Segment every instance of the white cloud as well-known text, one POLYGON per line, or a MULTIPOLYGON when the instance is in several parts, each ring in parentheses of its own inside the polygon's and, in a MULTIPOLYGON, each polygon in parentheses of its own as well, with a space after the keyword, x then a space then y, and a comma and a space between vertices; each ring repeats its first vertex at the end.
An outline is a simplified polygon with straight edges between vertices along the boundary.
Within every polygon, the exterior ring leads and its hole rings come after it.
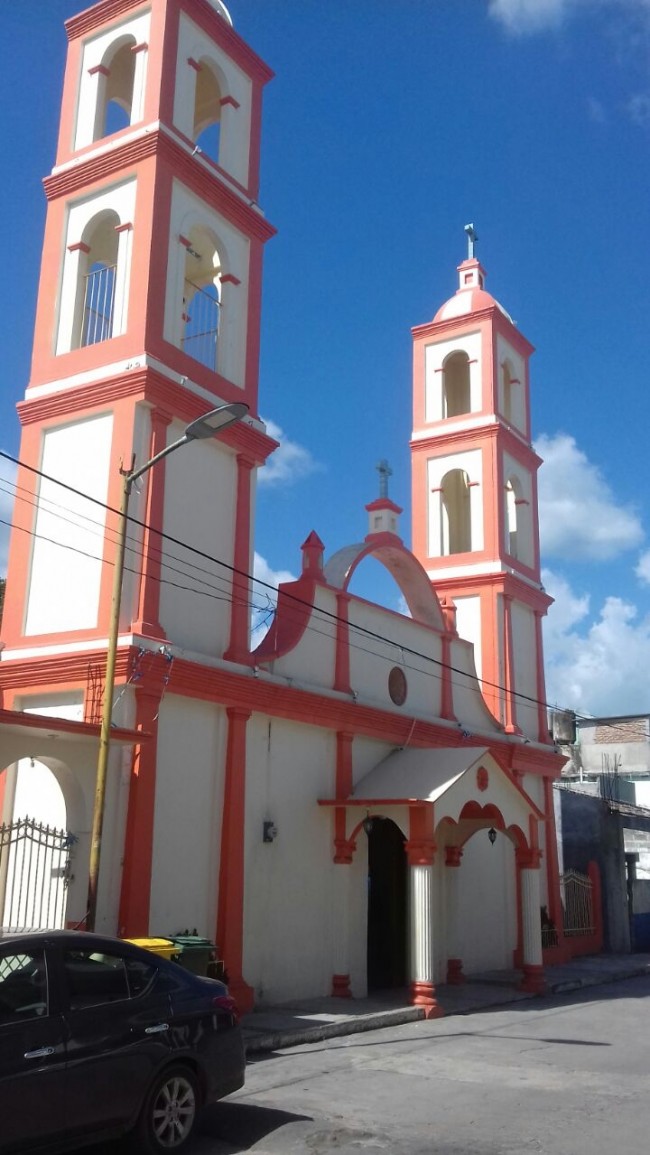
POLYGON ((579 560, 605 561, 640 545, 644 537, 641 522, 634 509, 619 504, 597 466, 593 465, 578 447, 573 437, 560 433, 553 436, 541 435, 534 448, 544 460, 539 476, 539 510, 542 553, 546 556, 559 556, 568 562, 579 560))
POLYGON ((259 470, 258 478, 260 485, 289 485, 305 477, 321 468, 307 449, 287 437, 279 426, 272 421, 266 421, 267 433, 280 443, 278 448, 271 456, 263 468, 259 470))
POLYGON ((632 713, 648 709, 648 670, 650 666, 650 617, 640 618, 636 607, 618 597, 608 597, 585 632, 579 633, 576 627, 583 622, 588 612, 589 597, 575 593, 563 577, 546 570, 543 577, 546 588, 557 601, 550 609, 544 627, 547 700, 554 705, 574 709, 581 713, 600 715, 632 713))
MULTIPOLYGON (((516 35, 528 35, 560 27, 564 21, 574 14, 586 16, 599 10, 610 10, 628 18, 637 25, 639 21, 645 21, 650 5, 647 0, 489 0, 488 13, 510 33, 516 35)), ((630 30, 630 36, 634 39, 630 30)))
POLYGON ((488 12, 491 16, 500 22, 511 34, 524 35, 559 26, 573 4, 571 0, 490 0, 488 12))
POLYGON ((277 589, 280 584, 296 580, 295 575, 287 570, 274 570, 265 559, 255 551, 253 572, 254 578, 252 598, 253 607, 252 616, 252 647, 255 648, 260 643, 270 626, 277 602, 277 589))
POLYGON ((16 467, 4 458, 0 458, 0 576, 5 576, 7 565, 10 529, 9 524, 12 519, 15 487, 16 467))
POLYGON ((640 556, 639 561, 635 569, 635 573, 642 583, 650 585, 650 551, 647 551, 640 556))
POLYGON ((586 101, 586 105, 588 116, 594 123, 603 124, 607 122, 607 113, 605 107, 601 101, 595 97, 589 96, 586 101))
POLYGON ((646 129, 650 127, 650 94, 646 93, 638 93, 631 97, 626 107, 631 120, 640 127, 646 129))

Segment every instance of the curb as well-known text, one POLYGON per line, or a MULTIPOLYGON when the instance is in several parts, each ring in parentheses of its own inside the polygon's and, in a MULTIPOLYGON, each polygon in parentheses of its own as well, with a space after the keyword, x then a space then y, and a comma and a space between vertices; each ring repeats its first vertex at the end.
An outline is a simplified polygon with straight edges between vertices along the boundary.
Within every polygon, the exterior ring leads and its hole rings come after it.
POLYGON ((390 1027, 424 1019, 425 1013, 423 1008, 414 1006, 392 1011, 379 1012, 363 1017, 352 1017, 344 1021, 322 1023, 316 1026, 294 1029, 272 1031, 248 1034, 244 1029, 244 1038, 246 1055, 270 1051, 297 1045, 315 1043, 328 1039, 390 1027))
MULTIPOLYGON (((294 1046, 317 1043, 328 1039, 372 1031, 425 1019, 424 1007, 411 1006, 388 1011, 382 1011, 335 1021, 325 1022, 307 1027, 256 1031, 254 1027, 244 1028, 244 1042, 247 1057, 294 1046)), ((528 999, 553 996, 587 988, 650 975, 650 964, 645 964, 625 972, 601 973, 594 972, 581 978, 561 980, 549 985, 542 996, 520 993, 514 997, 505 993, 503 1000, 478 1002, 473 1005, 445 1011, 444 1017, 467 1015, 517 1003, 528 999)))

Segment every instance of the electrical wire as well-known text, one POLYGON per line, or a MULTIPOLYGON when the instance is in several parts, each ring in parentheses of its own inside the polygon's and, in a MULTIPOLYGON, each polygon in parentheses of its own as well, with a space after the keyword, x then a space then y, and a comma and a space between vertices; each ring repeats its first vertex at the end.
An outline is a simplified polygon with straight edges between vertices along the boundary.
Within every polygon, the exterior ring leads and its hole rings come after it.
MULTIPOLYGON (((284 602, 293 602, 297 607, 309 609, 312 614, 318 613, 322 620, 328 620, 335 624, 340 622, 357 635, 366 637, 400 651, 436 667, 441 671, 447 669, 451 674, 455 674, 467 680, 475 681, 476 675, 414 649, 367 628, 342 618, 336 613, 315 606, 289 591, 283 590, 284 602)), ((273 585, 214 556, 171 535, 131 514, 127 514, 127 521, 155 535, 164 542, 170 542, 182 549, 227 571, 234 577, 239 577, 264 588, 274 594, 278 593, 273 585)), ((103 510, 119 516, 119 511, 110 505, 38 469, 23 462, 4 451, 0 450, 0 456, 31 473, 68 491, 103 510)), ((548 710, 561 711, 560 707, 519 691, 511 690, 501 684, 484 679, 479 679, 483 687, 487 687, 500 693, 509 693, 520 702, 535 707, 541 706, 548 710)), ((237 599, 229 598, 224 592, 218 595, 170 582, 166 579, 158 578, 161 582, 186 591, 222 600, 229 600, 234 603, 237 599)), ((158 558, 167 565, 166 556, 161 549, 157 550, 158 558)), ((356 648, 377 657, 384 656, 358 646, 356 648)), ((84 552, 58 542, 52 541, 63 548, 71 548, 75 552, 84 552)), ((583 717, 574 711, 569 711, 582 720, 588 720, 588 716, 583 717)), ((247 601, 246 606, 252 609, 262 609, 247 601)), ((128 570, 138 576, 143 576, 144 571, 128 570)), ((415 670, 419 673, 428 673, 415 667, 407 666, 410 670, 415 670)), ((0 523, 8 525, 14 524, 0 519, 0 523)), ((458 687, 467 683, 455 682, 458 687)), ((94 558, 103 563, 104 558, 94 558)), ((441 674, 429 675, 440 678, 441 674)), ((311 627, 317 633, 324 633, 311 627)), ((34 531, 26 531, 36 536, 34 531)), ((129 546, 132 553, 135 547, 129 546)), ((244 604, 240 598, 238 604, 244 604)), ((38 500, 30 504, 38 504, 38 500)), ((176 562, 182 560, 175 557, 176 562)), ((103 525, 97 521, 97 526, 103 525)))

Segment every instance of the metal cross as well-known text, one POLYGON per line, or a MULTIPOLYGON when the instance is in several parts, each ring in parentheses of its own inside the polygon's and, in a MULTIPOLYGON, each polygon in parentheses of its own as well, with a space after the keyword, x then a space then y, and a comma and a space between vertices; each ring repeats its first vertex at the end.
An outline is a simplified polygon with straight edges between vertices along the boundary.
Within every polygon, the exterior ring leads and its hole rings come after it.
POLYGON ((382 459, 376 466, 380 479, 380 498, 388 498, 388 478, 392 475, 392 471, 385 459, 382 459))
POLYGON ((473 223, 469 223, 463 228, 468 238, 468 259, 473 259, 475 256, 475 245, 479 238, 475 230, 473 223))

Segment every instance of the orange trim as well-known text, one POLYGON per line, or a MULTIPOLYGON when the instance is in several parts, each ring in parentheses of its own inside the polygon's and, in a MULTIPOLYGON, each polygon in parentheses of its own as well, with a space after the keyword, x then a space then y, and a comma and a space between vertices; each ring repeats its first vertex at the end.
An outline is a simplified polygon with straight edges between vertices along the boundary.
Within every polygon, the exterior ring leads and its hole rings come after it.
MULTIPOLYGON (((138 561, 141 574, 135 620, 132 627, 134 632, 145 636, 163 640, 167 636, 159 620, 160 608, 160 580, 162 573, 161 539, 151 528, 143 529, 141 551, 138 561)), ((165 459, 146 475, 146 496, 144 521, 150 527, 163 525, 165 482, 165 459)), ((167 430, 171 422, 171 416, 155 408, 151 413, 151 429, 148 456, 149 461, 166 446, 167 430)))
MULTIPOLYGON (((145 685, 137 686, 135 692, 137 730, 149 730, 153 736, 152 742, 134 747, 130 782, 119 915, 119 933, 122 937, 146 936, 149 932, 149 921, 152 868, 157 758, 157 720, 164 683, 160 682, 154 689, 145 685)), ((159 658, 158 665, 165 661, 159 658)))
POLYGON ((331 998, 342 998, 347 999, 352 998, 352 992, 350 986, 350 974, 335 974, 332 976, 331 991, 331 998))
POLYGON ((423 1009, 425 1019, 444 1017, 445 1013, 444 1009, 438 1004, 436 997, 436 989, 434 983, 422 981, 413 981, 410 985, 410 1001, 412 1005, 419 1006, 423 1009))
POLYGON ((255 994, 243 977, 243 937, 245 801, 246 729, 251 712, 247 710, 227 708, 228 729, 221 842, 221 857, 218 894, 218 911, 216 939, 229 974, 229 986, 242 1012, 251 1011, 255 994))
POLYGON ((336 783, 335 790, 337 799, 346 800, 352 790, 353 782, 352 753, 353 734, 339 731, 336 736, 337 745, 336 750, 336 783))
POLYGON ((82 189, 110 184, 118 173, 126 180, 134 174, 143 161, 155 156, 163 163, 172 167, 177 177, 203 200, 213 204, 217 198, 220 212, 243 232, 264 241, 275 235, 276 229, 236 194, 220 176, 218 168, 199 166, 177 140, 158 129, 152 129, 149 133, 118 143, 107 153, 85 157, 80 152, 78 165, 46 177, 43 182, 47 200, 52 202, 64 197, 70 197, 82 189))

